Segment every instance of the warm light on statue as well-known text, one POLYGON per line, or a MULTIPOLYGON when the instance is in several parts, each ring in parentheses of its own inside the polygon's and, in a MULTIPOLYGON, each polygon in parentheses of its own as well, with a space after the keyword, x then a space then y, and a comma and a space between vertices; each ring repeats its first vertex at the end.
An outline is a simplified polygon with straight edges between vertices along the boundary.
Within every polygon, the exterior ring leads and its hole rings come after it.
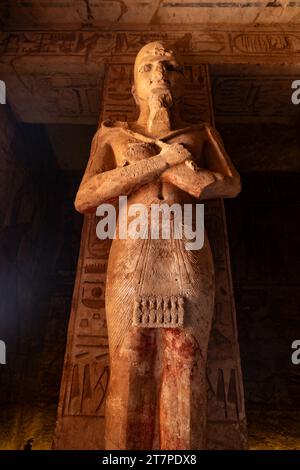
MULTIPOLYGON (((214 268, 208 240, 206 236, 203 248, 191 253, 186 250, 183 240, 166 240, 158 239, 137 240, 116 238, 112 243, 107 274, 106 304, 111 370, 111 376, 106 406, 106 449, 204 449, 206 439, 206 367, 207 349, 214 306, 214 268), (165 321, 165 315, 182 316, 183 321, 171 325, 165 321), (161 324, 153 328, 150 315, 161 317, 161 324), (136 308, 143 312, 140 323, 136 319, 136 308)), ((76 209, 84 213, 94 212, 99 204, 109 202, 123 195, 128 195, 128 204, 141 203, 150 207, 151 203, 183 204, 221 197, 234 197, 240 190, 239 176, 230 161, 214 128, 203 122, 193 126, 181 119, 184 78, 182 66, 175 52, 158 41, 144 46, 138 54, 135 63, 133 93, 139 109, 139 117, 134 123, 104 121, 94 138, 90 160, 75 201, 76 209)))

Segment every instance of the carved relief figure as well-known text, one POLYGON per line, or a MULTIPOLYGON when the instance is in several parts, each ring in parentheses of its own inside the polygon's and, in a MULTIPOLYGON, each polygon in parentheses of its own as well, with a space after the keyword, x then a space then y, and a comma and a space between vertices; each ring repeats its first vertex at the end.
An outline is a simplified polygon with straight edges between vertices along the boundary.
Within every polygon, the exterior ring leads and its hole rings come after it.
MULTIPOLYGON (((107 449, 204 449, 206 437, 206 356, 214 306, 214 268, 208 239, 205 234, 204 246, 200 250, 188 251, 184 239, 175 239, 174 234, 168 239, 121 239, 117 237, 112 243, 109 259, 106 289, 106 309, 110 354, 111 374, 106 407, 106 426, 105 433, 107 449)), ((137 55, 134 67, 134 85, 132 91, 139 109, 138 119, 134 122, 118 122, 104 121, 94 137, 89 162, 75 201, 76 209, 82 213, 94 212, 101 203, 116 201, 120 195, 128 195, 128 211, 132 204, 141 203, 150 208, 151 204, 194 204, 213 198, 233 197, 240 192, 240 179, 227 154, 216 130, 204 121, 195 126, 183 121, 181 115, 184 85, 184 70, 176 52, 160 42, 153 42, 143 47, 137 55)))

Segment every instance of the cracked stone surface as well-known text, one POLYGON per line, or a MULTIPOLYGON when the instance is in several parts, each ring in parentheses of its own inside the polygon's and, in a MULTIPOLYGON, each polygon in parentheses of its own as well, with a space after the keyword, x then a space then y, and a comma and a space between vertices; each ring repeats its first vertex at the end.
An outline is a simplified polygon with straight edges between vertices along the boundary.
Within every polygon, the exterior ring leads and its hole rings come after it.
POLYGON ((128 24, 150 24, 154 25, 161 24, 216 23, 255 24, 295 23, 299 22, 299 7, 296 2, 292 2, 288 0, 262 0, 255 2, 244 0, 217 0, 209 2, 205 1, 190 2, 185 0, 178 0, 174 2, 167 0, 141 1, 127 0, 77 0, 73 1, 57 0, 53 2, 44 2, 40 0, 30 0, 26 2, 15 1, 12 6, 10 0, 4 0, 0 8, 1 20, 5 27, 18 26, 31 28, 54 24, 60 26, 68 25, 79 26, 97 26, 109 23, 128 24))

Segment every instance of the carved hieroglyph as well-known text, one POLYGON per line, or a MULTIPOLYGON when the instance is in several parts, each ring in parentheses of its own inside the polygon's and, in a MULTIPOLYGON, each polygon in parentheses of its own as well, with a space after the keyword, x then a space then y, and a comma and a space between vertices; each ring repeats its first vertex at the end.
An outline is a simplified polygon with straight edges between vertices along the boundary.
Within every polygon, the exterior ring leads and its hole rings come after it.
MULTIPOLYGON (((69 330, 65 362, 58 412, 58 418, 54 448, 67 449, 100 449, 104 447, 105 403, 108 387, 109 376, 108 345, 104 295, 108 255, 110 246, 108 242, 101 242, 96 238, 95 217, 90 215, 85 217, 69 330)), ((214 259, 216 288, 215 297, 215 308, 208 350, 207 377, 207 448, 212 449, 234 449, 245 448, 247 444, 243 389, 238 346, 234 304, 231 280, 225 221, 222 202, 218 199, 205 204, 205 221, 214 259)), ((130 91, 132 65, 120 64, 111 64, 107 69, 103 100, 102 117, 121 121, 132 120, 134 113, 134 106, 130 91), (118 88, 116 84, 116 75, 118 79, 118 88)), ((213 121, 207 67, 200 65, 186 65, 186 72, 188 94, 185 103, 185 110, 191 121, 197 122, 201 119, 213 121)))
MULTIPOLYGON (((134 56, 144 43, 159 39, 163 39, 185 56, 189 64, 300 64, 300 31, 297 25, 285 25, 280 28, 263 25, 241 27, 237 25, 194 25, 190 20, 188 24, 180 25, 180 29, 174 25, 134 27, 121 29, 119 24, 110 25, 105 28, 87 31, 78 29, 45 30, 11 30, 0 33, 0 78, 6 82, 8 99, 16 115, 26 122, 96 124, 98 119, 101 87, 103 82, 105 64, 132 64, 134 56)), ((258 103, 263 102, 258 111, 259 116, 270 119, 266 105, 266 100, 284 102, 284 111, 290 99, 285 96, 290 93, 290 83, 298 77, 297 72, 282 71, 266 72, 267 77, 257 77, 241 78, 239 70, 231 82, 221 77, 217 85, 217 98, 219 105, 215 111, 216 115, 230 112, 250 118, 253 114, 252 103, 253 97, 257 97, 258 103), (281 79, 279 84, 279 77, 274 78, 279 72, 281 79), (231 109, 226 106, 229 100, 231 109)), ((284 113, 287 120, 296 107, 284 113)))

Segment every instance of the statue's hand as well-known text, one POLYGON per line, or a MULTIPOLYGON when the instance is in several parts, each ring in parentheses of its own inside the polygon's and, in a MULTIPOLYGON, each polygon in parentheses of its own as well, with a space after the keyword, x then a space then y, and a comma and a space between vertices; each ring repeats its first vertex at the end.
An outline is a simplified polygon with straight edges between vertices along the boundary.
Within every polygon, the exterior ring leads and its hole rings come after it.
POLYGON ((172 167, 192 158, 191 154, 183 145, 178 143, 173 143, 175 144, 166 144, 162 149, 160 153, 161 158, 170 166, 168 167, 172 167))
POLYGON ((195 172, 199 175, 203 177, 205 177, 209 179, 214 178, 213 182, 214 181, 223 181, 224 177, 221 173, 217 172, 213 172, 213 173, 209 170, 204 168, 198 167, 198 165, 191 159, 187 159, 183 164, 195 172))
POLYGON ((195 172, 201 171, 200 170, 200 169, 197 164, 193 160, 189 158, 190 159, 185 160, 184 164, 189 168, 195 172))

